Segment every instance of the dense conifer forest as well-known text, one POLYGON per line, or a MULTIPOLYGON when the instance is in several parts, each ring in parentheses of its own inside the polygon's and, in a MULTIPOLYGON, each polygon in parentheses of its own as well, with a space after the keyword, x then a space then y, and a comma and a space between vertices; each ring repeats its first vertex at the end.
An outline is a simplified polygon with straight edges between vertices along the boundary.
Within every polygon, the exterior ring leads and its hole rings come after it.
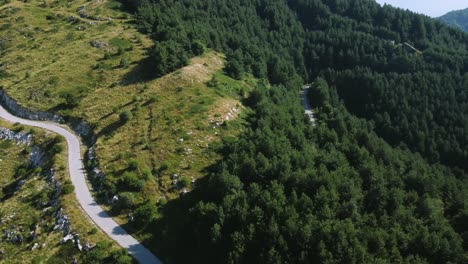
POLYGON ((189 57, 202 53, 206 47, 227 54, 226 73, 238 79, 251 75, 268 81, 255 88, 245 103, 252 110, 247 119, 248 125, 239 138, 225 140, 220 150, 224 157, 196 191, 166 205, 161 212, 162 217, 148 224, 142 231, 153 233, 152 244, 167 262, 292 263, 324 262, 329 263, 461 263, 468 260, 468 185, 466 175, 468 163, 468 34, 427 17, 387 6, 381 7, 372 0, 148 0, 126 1, 126 7, 136 13, 139 29, 152 36, 156 43, 151 52, 155 73, 161 75, 185 65, 189 57), (313 82, 312 100, 318 109, 317 126, 312 126, 300 107, 298 92, 304 82, 313 82))

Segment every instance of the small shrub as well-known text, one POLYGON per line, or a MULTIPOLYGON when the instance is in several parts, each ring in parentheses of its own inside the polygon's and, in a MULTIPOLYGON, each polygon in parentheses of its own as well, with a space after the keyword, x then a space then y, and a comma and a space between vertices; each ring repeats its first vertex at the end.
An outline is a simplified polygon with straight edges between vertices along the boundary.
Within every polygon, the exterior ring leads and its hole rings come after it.
POLYGON ((119 118, 122 123, 126 123, 133 119, 133 115, 130 111, 126 110, 127 111, 124 111, 120 113, 119 118))
POLYGON ((127 190, 134 191, 141 191, 144 187, 146 183, 144 180, 140 180, 134 172, 128 172, 128 171, 123 174, 122 184, 127 190))
POLYGON ((95 227, 93 227, 88 233, 88 234, 93 235, 97 233, 98 231, 99 230, 95 227))
POLYGON ((167 203, 167 199, 163 197, 159 199, 159 205, 162 206, 166 205, 167 203))
POLYGON ((135 222, 140 225, 145 225, 151 222, 156 218, 157 212, 157 208, 155 204, 149 201, 137 208, 135 212, 135 222))
POLYGON ((128 164, 128 168, 133 171, 137 170, 139 166, 139 162, 137 160, 133 159, 131 159, 128 164))
POLYGON ((64 150, 64 146, 60 144, 55 144, 52 148, 51 150, 53 154, 58 154, 63 152, 64 150))
POLYGON ((62 194, 66 195, 72 193, 74 191, 75 187, 71 184, 65 184, 64 186, 63 184, 62 190, 62 194))
POLYGON ((149 99, 148 103, 149 102, 150 103, 155 103, 157 100, 157 96, 156 95, 152 95, 149 99))
POLYGON ((198 40, 196 40, 192 42, 191 49, 194 55, 199 56, 197 55, 201 55, 205 53, 206 49, 205 45, 200 41, 198 40))
POLYGON ((122 58, 119 65, 121 68, 128 68, 129 64, 130 64, 128 59, 126 58, 122 58))
POLYGON ((33 174, 40 174, 42 171, 42 167, 36 167, 33 172, 33 174))
POLYGON ((121 46, 118 48, 118 55, 123 55, 125 52, 125 48, 121 46))
POLYGON ((130 192, 123 192, 119 194, 119 198, 118 202, 114 205, 115 209, 119 210, 131 209, 135 209, 138 203, 138 199, 137 194, 130 192))
POLYGON ((54 138, 54 142, 56 143, 60 143, 65 142, 65 138, 62 136, 58 135, 54 138))
POLYGON ((64 91, 60 96, 61 98, 65 100, 64 105, 68 107, 68 108, 72 108, 76 107, 80 103, 81 99, 78 94, 70 91, 64 91))
POLYGON ((186 187, 190 185, 191 181, 189 177, 185 176, 183 176, 182 178, 181 176, 180 183, 182 187, 186 187))
POLYGON ((143 176, 145 180, 150 180, 152 178, 152 174, 151 170, 147 168, 147 170, 146 168, 143 172, 143 176))

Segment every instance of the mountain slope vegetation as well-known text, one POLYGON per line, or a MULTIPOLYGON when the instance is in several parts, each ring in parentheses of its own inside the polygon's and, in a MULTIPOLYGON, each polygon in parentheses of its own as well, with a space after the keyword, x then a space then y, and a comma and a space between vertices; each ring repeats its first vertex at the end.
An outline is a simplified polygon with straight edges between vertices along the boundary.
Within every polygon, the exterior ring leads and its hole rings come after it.
POLYGON ((13 125, 0 120, 0 127, 9 129, 22 136, 21 143, 12 140, 0 139, 0 227, 2 234, 0 241, 0 263, 60 263, 78 260, 86 262, 99 261, 108 261, 108 263, 132 263, 132 259, 106 236, 103 232, 92 225, 91 220, 85 216, 74 196, 72 185, 66 171, 67 166, 63 151, 67 145, 53 134, 35 128, 27 127, 17 124, 13 125), (81 239, 81 245, 88 248, 82 251, 77 247, 75 237, 81 239), (62 239, 70 233, 74 234, 72 238, 67 241, 62 239), (28 134, 30 139, 30 146, 25 139, 28 134))
POLYGON ((143 229, 154 235, 150 243, 167 260, 177 262, 189 261, 184 257, 211 262, 227 261, 231 263, 248 262, 413 262, 417 263, 462 262, 466 260, 467 245, 466 212, 467 201, 466 192, 467 129, 466 80, 468 35, 429 18, 366 0, 320 0, 199 1, 144 0, 125 2, 126 6, 135 12, 140 29, 151 35, 156 44, 151 54, 152 60, 178 62, 153 69, 162 74, 184 63, 185 58, 195 55, 198 44, 227 53, 226 72, 238 80, 250 75, 267 79, 274 86, 259 85, 245 102, 254 112, 247 117, 248 127, 236 141, 226 141, 222 152, 224 157, 212 171, 209 178, 191 194, 162 208, 160 217, 143 229), (300 107, 297 93, 301 81, 312 81, 319 75, 312 98, 318 108, 318 125, 315 129, 307 123, 300 107), (190 249, 190 254, 178 254, 175 245, 190 249), (182 212, 190 213, 180 220, 182 212))
POLYGON ((438 162, 466 169, 468 154, 466 98, 466 72, 468 68, 467 35, 430 18, 390 7, 386 5, 382 7, 370 0, 343 1, 339 0, 249 1, 200 1, 143 0, 127 2, 135 11, 140 29, 150 34, 155 41, 156 47, 152 53, 155 61, 161 61, 161 54, 166 53, 176 57, 190 57, 194 52, 194 43, 200 42, 210 48, 221 50, 227 54, 226 72, 237 79, 244 73, 250 73, 259 78, 266 77, 274 84, 282 83, 291 88, 299 86, 299 79, 308 80, 320 74, 326 77, 332 85, 336 84, 339 94, 351 112, 374 121, 379 134, 394 145, 404 143, 414 151, 419 152, 431 162, 438 162), (177 52, 163 51, 175 47, 179 47, 177 52), (427 127, 435 128, 428 132, 427 127))
POLYGON ((102 201, 123 224, 128 222, 129 214, 148 200, 154 202, 175 198, 185 189, 189 191, 196 180, 204 174, 204 170, 215 162, 219 157, 210 146, 224 136, 234 134, 241 126, 234 121, 229 127, 227 123, 236 119, 243 109, 239 101, 256 81, 252 78, 237 80, 228 77, 222 72, 225 62, 224 55, 200 46, 196 54, 200 56, 183 61, 188 65, 158 79, 151 69, 154 64, 146 58, 153 41, 136 30, 131 15, 119 9, 120 3, 115 1, 1 1, 0 14, 2 18, 0 24, 0 87, 22 105, 34 109, 54 112, 64 116, 67 121, 84 120, 92 127, 96 141, 93 151, 94 160, 85 161, 88 166, 99 165, 105 177, 90 178, 95 185, 97 194, 102 201), (121 194, 132 201, 127 204, 110 204, 111 197, 121 194), (181 178, 175 180, 174 174, 181 178))
MULTIPOLYGON (((467 194, 468 122, 467 103, 468 35, 427 17, 387 6, 380 6, 372 0, 136 0, 121 0, 126 9, 134 13, 135 22, 118 10, 119 4, 112 1, 90 1, 114 19, 78 35, 71 43, 77 42, 110 45, 85 56, 87 66, 78 69, 87 76, 88 83, 78 83, 69 94, 55 81, 38 80, 43 86, 29 96, 28 78, 43 78, 39 67, 27 74, 29 60, 17 60, 24 51, 33 59, 37 48, 28 37, 44 33, 24 27, 23 37, 16 38, 1 52, 7 62, 4 87, 24 104, 88 120, 97 135, 96 154, 105 177, 93 179, 101 200, 125 227, 167 263, 199 262, 216 263, 305 263, 316 262, 339 263, 462 263, 468 260, 468 199, 467 194), (299 103, 299 89, 306 82, 312 83, 311 100, 316 108, 317 126, 310 124, 299 103), (123 38, 115 39, 117 32, 132 32, 123 38), (151 38, 152 42, 135 30, 133 26, 151 38), (117 202, 110 203, 111 197, 118 197, 117 202)), ((83 3, 42 6, 42 2, 8 4, 0 12, 9 19, 3 29, 2 39, 16 27, 29 24, 16 20, 15 11, 27 16, 30 7, 37 12, 77 11, 83 3)), ((77 28, 63 17, 50 24, 63 29, 57 39, 66 39, 67 31, 78 32, 77 28)), ((68 51, 70 42, 61 42, 68 51)), ((57 32, 47 30, 52 39, 57 32)), ((76 49, 85 55, 89 49, 76 49)))
POLYGON ((315 129, 309 122, 298 103, 297 92, 281 87, 257 87, 252 103, 255 112, 248 117, 250 127, 236 142, 225 144, 223 159, 205 184, 181 201, 170 203, 162 212, 163 217, 154 222, 150 232, 154 233, 154 246, 169 262, 182 263, 191 259, 192 261, 242 263, 246 262, 279 263, 287 262, 296 263, 341 263, 345 262, 418 263, 462 262, 466 257, 466 243, 462 243, 462 236, 466 237, 465 223, 467 215, 465 210, 467 184, 443 166, 429 165, 422 158, 403 149, 394 149, 376 136, 369 122, 352 117, 341 106, 330 101, 322 101, 323 105, 319 110, 318 125, 315 129), (188 254, 178 254, 179 248, 183 248, 188 254), (181 212, 186 212, 185 217, 180 217, 181 212))
POLYGON ((458 10, 450 12, 438 18, 440 20, 452 26, 457 27, 465 31, 468 31, 468 8, 463 10, 458 10))

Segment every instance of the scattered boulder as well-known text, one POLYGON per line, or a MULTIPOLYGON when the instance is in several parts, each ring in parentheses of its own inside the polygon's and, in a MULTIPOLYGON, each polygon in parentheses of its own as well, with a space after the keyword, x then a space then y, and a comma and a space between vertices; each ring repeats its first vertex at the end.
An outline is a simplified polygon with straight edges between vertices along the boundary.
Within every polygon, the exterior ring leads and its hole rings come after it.
POLYGON ((73 24, 78 22, 78 19, 77 18, 73 16, 69 16, 68 21, 73 24))
POLYGON ((60 243, 64 243, 72 239, 73 239, 73 235, 69 234, 62 238, 61 242, 60 240, 60 243))
POLYGON ((100 49, 108 46, 108 44, 100 40, 94 40, 90 42, 90 45, 93 47, 100 49))
POLYGON ((33 251, 40 245, 38 243, 34 243, 34 244, 31 249, 31 251, 33 251))
POLYGON ((187 189, 183 189, 180 193, 180 196, 183 196, 189 192, 187 189))
POLYGON ((112 205, 113 204, 119 200, 119 196, 118 195, 114 195, 111 201, 112 205))

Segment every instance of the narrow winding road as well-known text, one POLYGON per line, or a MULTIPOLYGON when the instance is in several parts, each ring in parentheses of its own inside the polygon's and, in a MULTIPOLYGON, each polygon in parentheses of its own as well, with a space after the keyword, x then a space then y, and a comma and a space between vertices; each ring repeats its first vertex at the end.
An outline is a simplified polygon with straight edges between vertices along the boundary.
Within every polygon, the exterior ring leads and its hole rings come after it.
POLYGON ((97 226, 101 229, 111 238, 116 241, 119 245, 128 250, 129 254, 133 256, 139 263, 158 264, 162 262, 139 242, 129 234, 106 213, 96 202, 92 196, 87 184, 85 176, 81 153, 81 144, 78 137, 64 128, 56 124, 49 122, 33 121, 20 118, 14 116, 8 112, 0 105, 0 118, 13 123, 20 123, 29 126, 42 128, 58 134, 64 137, 68 145, 68 152, 69 172, 72 183, 75 187, 75 191, 77 199, 81 207, 97 226))

